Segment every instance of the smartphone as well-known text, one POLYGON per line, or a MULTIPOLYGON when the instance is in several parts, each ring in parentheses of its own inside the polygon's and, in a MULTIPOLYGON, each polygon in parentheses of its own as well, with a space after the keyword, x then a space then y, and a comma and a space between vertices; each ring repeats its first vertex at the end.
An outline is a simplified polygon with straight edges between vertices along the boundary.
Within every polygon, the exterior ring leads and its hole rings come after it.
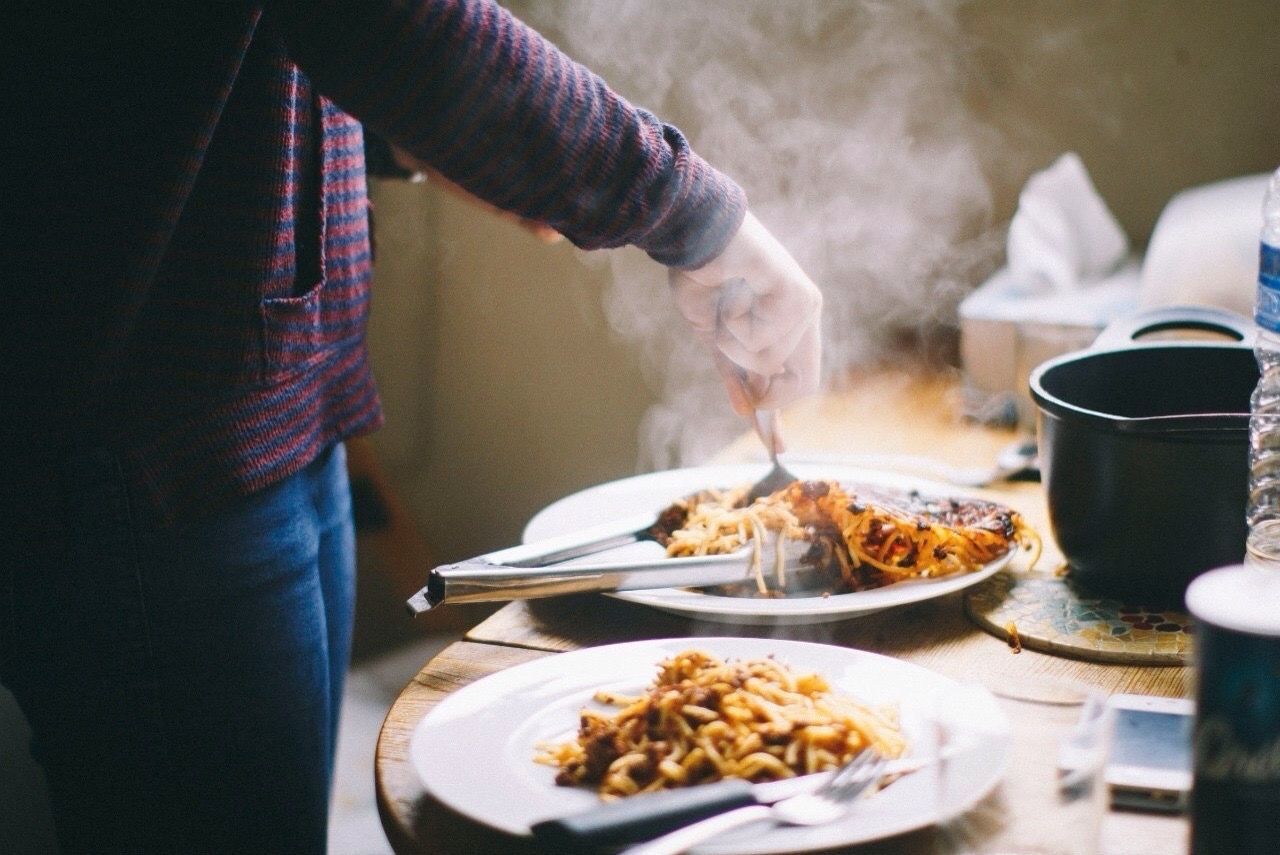
POLYGON ((1105 703, 1112 724, 1111 739, 1103 776, 1113 807, 1166 812, 1179 812, 1186 809, 1192 783, 1192 744, 1194 705, 1192 700, 1121 694, 1112 696, 1105 703))

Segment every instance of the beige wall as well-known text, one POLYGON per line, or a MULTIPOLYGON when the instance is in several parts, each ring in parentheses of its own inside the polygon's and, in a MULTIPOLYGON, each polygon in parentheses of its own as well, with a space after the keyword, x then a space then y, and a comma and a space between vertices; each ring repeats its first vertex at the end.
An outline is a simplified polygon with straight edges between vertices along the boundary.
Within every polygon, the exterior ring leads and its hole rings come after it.
MULTIPOLYGON (((1003 232, 1024 179, 1064 150, 1079 151, 1103 195, 1140 248, 1166 199, 1181 187, 1270 168, 1280 161, 1280 29, 1273 2, 975 0, 964 4, 702 2, 521 2, 510 5, 631 98, 683 127, 699 150, 738 177, 767 221, 836 300, 838 325, 858 333, 838 351, 851 362, 886 358, 901 341, 944 339, 959 294, 1000 261, 1003 232), (915 224, 944 237, 925 258, 915 224), (877 229, 881 210, 909 221, 895 230, 877 229), (913 301, 933 307, 912 330, 913 301), (794 135, 808 129, 814 140, 797 142, 794 135)), ((374 186, 379 257, 371 341, 389 422, 376 443, 441 558, 455 558, 511 543, 532 511, 565 492, 634 472, 640 457, 639 424, 649 406, 676 393, 658 374, 672 317, 662 301, 661 279, 634 250, 604 265, 565 245, 549 247, 424 185, 382 183, 374 186), (601 306, 606 291, 615 307, 631 296, 656 329, 647 348, 612 330, 601 306)), ((713 445, 727 428, 724 418, 688 428, 713 445)), ((704 374, 702 384, 682 389, 718 411, 720 402, 704 374)), ((614 319, 624 332, 646 327, 614 319)))
POLYGON ((374 438, 382 460, 415 512, 425 535, 442 559, 457 558, 517 541, 522 524, 536 509, 568 491, 635 472, 636 426, 651 399, 630 349, 610 336, 600 308, 598 276, 584 267, 576 250, 566 243, 548 248, 509 224, 422 185, 380 181, 374 190, 378 258, 370 336, 375 369, 387 414, 387 426, 374 438))

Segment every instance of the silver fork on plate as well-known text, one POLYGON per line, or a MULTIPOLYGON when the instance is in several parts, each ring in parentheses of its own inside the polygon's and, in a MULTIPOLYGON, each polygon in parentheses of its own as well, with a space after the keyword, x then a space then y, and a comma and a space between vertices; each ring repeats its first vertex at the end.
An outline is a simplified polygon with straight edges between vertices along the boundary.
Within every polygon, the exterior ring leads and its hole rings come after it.
POLYGON ((796 795, 769 806, 757 805, 740 808, 711 817, 623 851, 620 855, 676 855, 729 830, 761 820, 769 820, 782 825, 813 826, 834 822, 845 815, 859 795, 879 780, 886 761, 873 749, 865 749, 838 770, 829 781, 813 792, 796 795))

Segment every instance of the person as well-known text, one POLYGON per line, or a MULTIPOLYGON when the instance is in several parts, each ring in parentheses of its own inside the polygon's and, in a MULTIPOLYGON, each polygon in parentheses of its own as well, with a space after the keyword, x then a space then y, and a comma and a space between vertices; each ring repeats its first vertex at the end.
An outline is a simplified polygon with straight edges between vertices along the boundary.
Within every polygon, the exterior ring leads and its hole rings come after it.
POLYGON ((669 268, 675 304, 711 349, 738 412, 781 407, 815 388, 819 357, 820 292, 748 209, 743 190, 695 154, 680 131, 628 102, 490 0, 368 0, 358 3, 36 4, 11 20, 4 53, 8 158, 3 329, 3 565, 0 569, 0 681, 13 692, 32 727, 32 753, 47 775, 60 846, 70 852, 323 852, 334 742, 352 623, 353 537, 342 442, 381 424, 364 341, 371 266, 360 122, 486 203, 552 228, 583 249, 635 245, 669 268))

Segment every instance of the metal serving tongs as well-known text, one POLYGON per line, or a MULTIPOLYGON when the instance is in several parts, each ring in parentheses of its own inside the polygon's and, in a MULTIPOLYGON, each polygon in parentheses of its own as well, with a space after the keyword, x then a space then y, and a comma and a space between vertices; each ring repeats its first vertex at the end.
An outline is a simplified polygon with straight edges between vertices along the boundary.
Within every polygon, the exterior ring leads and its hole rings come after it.
MULTIPOLYGON (((656 556, 639 560, 579 561, 599 553, 638 542, 653 541, 654 516, 643 514, 565 535, 485 554, 472 559, 431 569, 426 586, 406 602, 413 615, 444 604, 538 598, 572 593, 633 590, 672 587, 703 587, 741 582, 750 578, 754 546, 749 545, 729 554, 673 558, 665 557, 655 543, 656 556)), ((788 556, 788 563, 798 562, 799 555, 788 556)))
MULTIPOLYGON (((417 615, 443 604, 537 598, 573 593, 634 590, 673 587, 706 587, 750 580, 756 548, 752 543, 730 554, 671 558, 661 554, 640 560, 584 561, 591 556, 631 544, 655 540, 656 517, 648 513, 589 528, 582 531, 492 552, 461 562, 439 566, 430 571, 426 585, 406 602, 411 613, 417 615)), ((774 468, 748 493, 750 498, 771 493, 795 479, 775 462, 774 468)), ((811 546, 807 541, 786 540, 782 546, 787 572, 803 570, 800 560, 811 546)), ((773 414, 757 417, 757 428, 771 450, 775 448, 773 414)), ((777 543, 759 545, 767 565, 772 563, 777 543)))

